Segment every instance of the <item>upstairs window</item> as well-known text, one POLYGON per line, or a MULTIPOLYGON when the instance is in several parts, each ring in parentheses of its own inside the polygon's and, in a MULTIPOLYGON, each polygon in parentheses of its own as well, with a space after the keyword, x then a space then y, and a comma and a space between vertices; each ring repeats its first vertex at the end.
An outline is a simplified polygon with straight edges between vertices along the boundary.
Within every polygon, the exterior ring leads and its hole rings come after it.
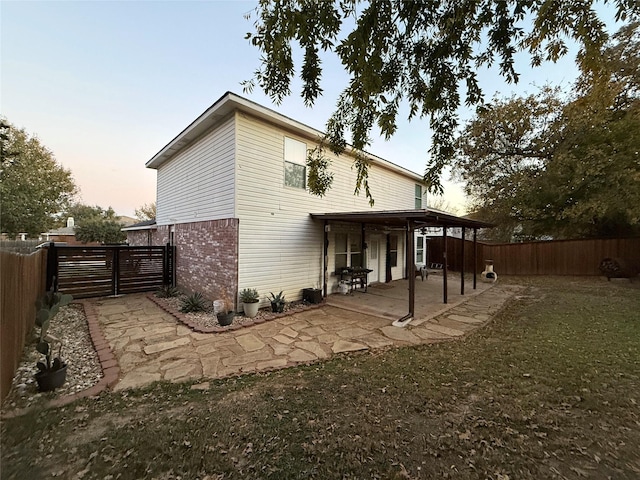
POLYGON ((422 195, 423 197, 422 190, 422 186, 418 184, 415 184, 415 209, 422 209, 422 195))
POLYGON ((306 189, 306 144, 290 138, 286 137, 284 139, 284 185, 290 187, 302 189, 306 189))

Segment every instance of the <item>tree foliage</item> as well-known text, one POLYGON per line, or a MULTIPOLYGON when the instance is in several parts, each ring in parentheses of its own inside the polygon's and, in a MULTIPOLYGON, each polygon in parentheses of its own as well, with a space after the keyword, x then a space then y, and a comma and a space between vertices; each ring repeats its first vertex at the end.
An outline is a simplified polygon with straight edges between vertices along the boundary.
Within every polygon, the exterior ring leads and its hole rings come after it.
POLYGON ((61 223, 64 223, 68 217, 73 217, 75 225, 82 225, 88 221, 97 219, 112 220, 117 220, 117 216, 112 207, 109 207, 105 210, 98 205, 92 206, 77 202, 72 204, 71 204, 61 217, 61 223))
POLYGON ((77 225, 75 231, 76 239, 84 243, 97 242, 104 244, 114 244, 123 243, 126 239, 126 234, 121 230, 123 225, 115 220, 101 219, 95 218, 84 222, 82 225, 77 225))
MULTIPOLYGON (((555 61, 568 51, 566 43, 570 38, 581 46, 578 59, 584 71, 592 70, 600 58, 601 48, 607 39, 605 27, 594 8, 594 1, 512 0, 497 2, 490 0, 464 0, 451 2, 387 0, 339 0, 318 2, 310 0, 261 0, 255 14, 254 32, 247 33, 247 38, 262 52, 261 63, 252 80, 245 82, 245 89, 250 90, 257 84, 277 103, 291 93, 291 82, 295 74, 294 47, 299 45, 303 59, 299 75, 302 82, 302 96, 307 106, 312 106, 322 93, 321 82, 322 74, 321 51, 335 53, 350 77, 327 124, 327 137, 334 152, 339 153, 346 147, 348 135, 353 147, 362 153, 369 144, 372 131, 377 128, 387 140, 396 132, 399 108, 404 101, 409 104, 409 118, 427 117, 433 135, 425 181, 431 193, 443 193, 439 175, 454 154, 454 133, 458 125, 457 111, 462 102, 468 106, 481 104, 484 96, 478 81, 478 69, 497 65, 500 75, 510 82, 517 82, 518 74, 514 67, 515 54, 523 51, 529 54, 534 67, 544 61, 555 61)), ((635 0, 605 0, 601 3, 614 3, 619 21, 640 15, 640 4, 635 0)), ((370 200, 365 156, 355 160, 359 178, 356 193, 362 186, 370 200)))
POLYGON ((144 204, 138 208, 135 209, 135 216, 141 221, 150 220, 154 220, 156 217, 156 204, 157 203, 153 202, 148 204, 144 204))
POLYGON ((74 204, 67 212, 68 216, 74 217, 75 225, 75 235, 78 240, 85 243, 93 242, 97 242, 105 244, 112 244, 121 243, 126 240, 126 234, 120 230, 124 227, 119 221, 115 212, 110 206, 105 210, 98 206, 91 206, 80 204, 74 204))
POLYGON ((500 224, 494 233, 495 239, 510 240, 515 233, 530 239, 550 234, 555 237, 618 236, 639 233, 640 205, 640 23, 636 22, 622 28, 604 51, 600 67, 581 76, 576 85, 576 93, 566 100, 558 90, 544 89, 538 94, 523 98, 495 99, 489 107, 479 110, 477 116, 466 125, 457 142, 457 154, 454 164, 458 177, 465 182, 465 189, 475 203, 477 217, 500 224))
POLYGON ((26 232, 31 237, 35 237, 51 228, 55 223, 57 214, 69 204, 77 190, 70 171, 62 167, 55 159, 53 153, 44 146, 35 136, 31 136, 23 129, 18 129, 2 118, 0 128, 1 135, 0 162, 0 229, 11 237, 20 232, 26 232))

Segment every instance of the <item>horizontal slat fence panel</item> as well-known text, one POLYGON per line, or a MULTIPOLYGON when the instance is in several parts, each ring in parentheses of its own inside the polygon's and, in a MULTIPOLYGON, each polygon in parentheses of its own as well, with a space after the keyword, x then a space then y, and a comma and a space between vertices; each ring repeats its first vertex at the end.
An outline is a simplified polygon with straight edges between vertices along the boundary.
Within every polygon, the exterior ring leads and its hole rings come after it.
POLYGON ((50 263, 48 284, 50 284, 53 275, 57 276, 58 288, 61 292, 72 294, 76 298, 103 296, 150 291, 155 290, 167 283, 173 284, 173 273, 170 269, 174 266, 175 247, 166 246, 97 246, 83 247, 67 246, 48 248, 53 257, 50 263))
POLYGON ((114 250, 103 247, 55 247, 58 257, 58 289, 62 292, 70 294, 77 298, 114 295, 112 272, 114 250))
POLYGON ((119 293, 131 293, 154 290, 159 288, 163 285, 164 277, 164 248, 146 247, 139 247, 135 249, 128 248, 120 250, 119 255, 119 270, 118 289, 119 293))
MULTIPOLYGON (((634 262, 640 262, 640 238, 617 238, 607 239, 559 240, 504 244, 489 244, 478 242, 477 272, 484 270, 485 260, 490 259, 494 261, 494 269, 498 274, 515 275, 564 275, 595 276, 602 275, 598 268, 603 258, 620 258, 634 262)), ((458 238, 447 237, 448 265, 451 270, 460 272, 461 262, 462 240, 458 238)), ((443 263, 443 237, 432 237, 429 242, 429 262, 443 263)), ((465 272, 473 272, 473 241, 465 240, 465 272)))

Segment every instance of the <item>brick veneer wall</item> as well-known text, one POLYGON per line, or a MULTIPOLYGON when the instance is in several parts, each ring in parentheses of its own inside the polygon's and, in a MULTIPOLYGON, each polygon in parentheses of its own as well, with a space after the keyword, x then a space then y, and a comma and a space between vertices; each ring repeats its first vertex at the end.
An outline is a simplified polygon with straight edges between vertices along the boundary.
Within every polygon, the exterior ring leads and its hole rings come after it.
MULTIPOLYGON (((187 292, 200 292, 207 298, 211 300, 222 299, 226 290, 230 302, 235 302, 237 294, 238 274, 238 219, 224 219, 175 225, 174 241, 177 249, 176 270, 177 284, 180 289, 187 292)), ((169 226, 158 227, 158 239, 166 243, 169 239, 169 226)))
MULTIPOLYGON (((129 245, 134 246, 149 246, 148 235, 150 230, 138 230, 134 231, 127 231, 127 241, 129 245)), ((151 245, 162 245, 157 240, 156 230, 152 230, 152 240, 151 245)))
MULTIPOLYGON (((224 289, 228 292, 230 301, 234 303, 237 296, 238 274, 238 219, 225 219, 174 225, 174 243, 176 247, 176 280, 178 288, 186 293, 200 292, 211 301, 223 298, 224 289)), ((152 245, 166 245, 170 239, 170 225, 160 225, 152 233, 152 245)), ((148 230, 126 232, 130 246, 148 246, 148 230)))

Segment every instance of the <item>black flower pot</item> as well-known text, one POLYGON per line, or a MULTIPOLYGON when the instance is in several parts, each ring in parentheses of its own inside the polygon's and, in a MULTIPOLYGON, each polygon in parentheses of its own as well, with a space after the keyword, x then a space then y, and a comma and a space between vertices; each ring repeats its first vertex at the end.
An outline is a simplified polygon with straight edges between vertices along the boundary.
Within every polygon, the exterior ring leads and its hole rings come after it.
POLYGON ((218 323, 222 326, 228 326, 232 323, 235 316, 235 312, 231 311, 232 312, 224 313, 218 313, 217 315, 218 323))
POLYGON ((38 386, 39 391, 43 392, 50 391, 60 387, 65 383, 66 379, 67 369, 66 363, 63 367, 57 370, 52 370, 41 372, 36 373, 35 376, 38 386))
POLYGON ((303 300, 309 303, 314 304, 318 304, 322 302, 322 295, 323 291, 320 289, 310 288, 306 288, 308 289, 303 289, 303 300))

